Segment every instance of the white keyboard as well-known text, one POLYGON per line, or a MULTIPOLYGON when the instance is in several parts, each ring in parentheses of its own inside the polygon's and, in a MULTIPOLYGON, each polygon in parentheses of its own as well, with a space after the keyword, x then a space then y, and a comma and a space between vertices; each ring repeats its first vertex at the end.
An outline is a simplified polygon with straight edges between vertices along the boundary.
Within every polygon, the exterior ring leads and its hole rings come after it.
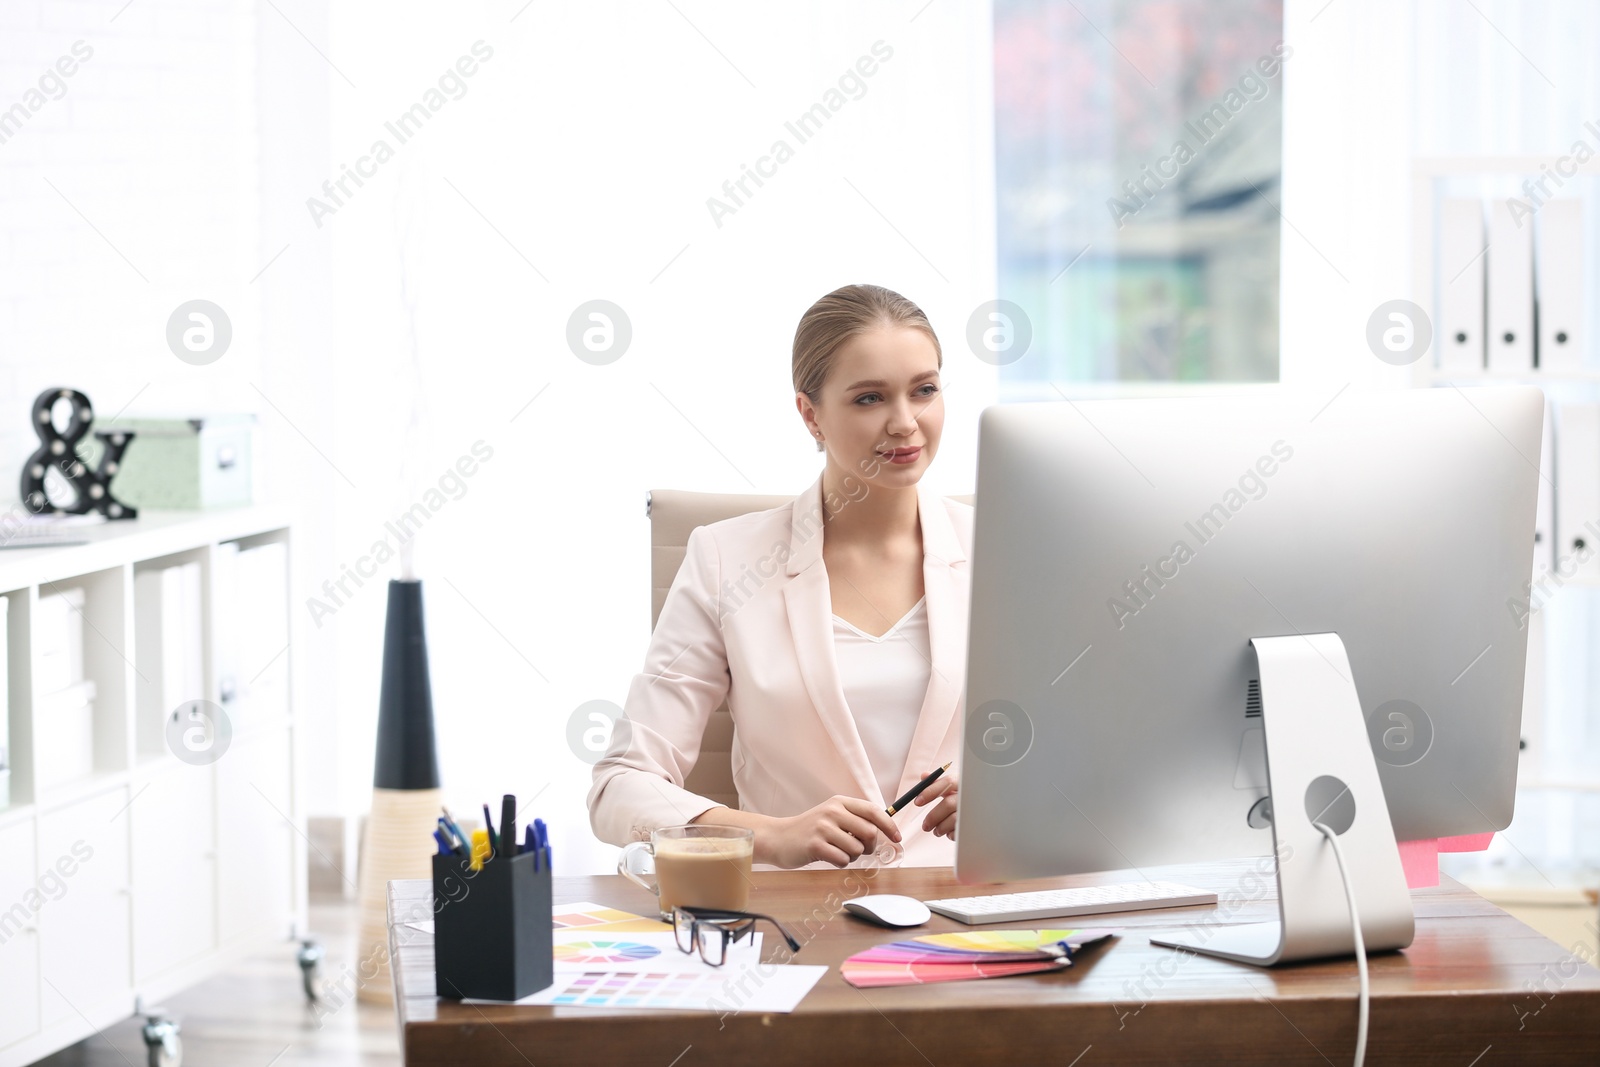
POLYGON ((1198 905, 1215 904, 1218 898, 1216 893, 1168 882, 1142 882, 1077 888, 930 900, 922 902, 931 910, 970 925, 984 924, 1198 905))

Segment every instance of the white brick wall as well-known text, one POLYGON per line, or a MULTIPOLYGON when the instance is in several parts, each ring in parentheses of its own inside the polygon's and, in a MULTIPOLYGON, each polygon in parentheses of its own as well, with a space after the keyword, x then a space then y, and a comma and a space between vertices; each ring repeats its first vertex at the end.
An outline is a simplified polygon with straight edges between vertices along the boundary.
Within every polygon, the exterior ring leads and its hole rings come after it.
POLYGON ((35 443, 26 421, 27 404, 42 388, 70 384, 88 393, 101 416, 109 417, 137 396, 134 411, 190 413, 212 408, 254 409, 256 397, 246 386, 259 361, 259 295, 245 285, 258 268, 254 69, 257 13, 251 3, 202 4, 172 0, 46 0, 5 0, 0 5, 0 113, 18 103, 78 40, 94 53, 67 79, 60 99, 48 99, 0 148, 0 428, 0 485, 6 486, 35 443), (227 309, 234 324, 233 351, 212 367, 194 368, 179 362, 164 345, 165 320, 177 303, 196 297, 212 299, 227 309))
MULTIPOLYGON (((102 421, 119 412, 192 416, 213 411, 249 411, 258 414, 263 497, 298 498, 273 486, 309 477, 305 464, 322 464, 262 399, 263 393, 290 412, 326 354, 330 244, 305 242, 251 283, 303 219, 303 197, 327 175, 327 69, 295 28, 326 48, 327 0, 212 0, 0 0, 0 115, 16 103, 81 39, 94 53, 0 148, 0 508, 16 497, 20 467, 37 444, 27 421, 30 402, 44 388, 69 385, 88 393, 102 421), (233 345, 218 362, 198 368, 179 361, 165 344, 165 323, 176 305, 198 297, 221 304, 233 322, 233 345), (269 309, 273 329, 263 332, 263 309, 269 309), (274 358, 261 359, 269 335, 274 358)), ((311 647, 301 665, 312 716, 322 714, 314 694, 331 690, 332 646, 311 647)), ((308 781, 328 786, 331 745, 311 747, 308 781)), ((334 566, 305 547, 297 565, 320 576, 334 566)), ((301 546, 323 543, 315 513, 302 530, 301 546)), ((317 415, 306 413, 299 428, 318 435, 317 415)))

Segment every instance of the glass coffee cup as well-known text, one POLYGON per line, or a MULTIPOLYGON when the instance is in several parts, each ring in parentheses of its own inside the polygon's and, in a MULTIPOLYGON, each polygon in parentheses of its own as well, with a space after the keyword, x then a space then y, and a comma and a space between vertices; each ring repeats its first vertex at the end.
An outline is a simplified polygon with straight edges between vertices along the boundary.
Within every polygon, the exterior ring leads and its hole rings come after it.
POLYGON ((669 918, 675 907, 682 906, 744 911, 749 904, 754 832, 746 828, 701 824, 662 827, 651 831, 649 841, 634 841, 624 846, 618 862, 618 873, 658 897, 658 914, 669 918), (632 867, 632 857, 641 851, 654 857, 654 885, 632 867))

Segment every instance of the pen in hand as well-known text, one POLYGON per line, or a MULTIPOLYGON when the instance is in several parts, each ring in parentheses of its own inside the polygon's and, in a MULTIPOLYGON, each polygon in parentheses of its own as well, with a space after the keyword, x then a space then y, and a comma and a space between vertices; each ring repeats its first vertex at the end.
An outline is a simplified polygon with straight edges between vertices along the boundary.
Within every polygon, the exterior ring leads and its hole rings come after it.
POLYGON ((893 816, 905 806, 913 801, 923 792, 951 766, 951 761, 936 769, 924 778, 899 798, 891 805, 885 809, 888 815, 893 816))

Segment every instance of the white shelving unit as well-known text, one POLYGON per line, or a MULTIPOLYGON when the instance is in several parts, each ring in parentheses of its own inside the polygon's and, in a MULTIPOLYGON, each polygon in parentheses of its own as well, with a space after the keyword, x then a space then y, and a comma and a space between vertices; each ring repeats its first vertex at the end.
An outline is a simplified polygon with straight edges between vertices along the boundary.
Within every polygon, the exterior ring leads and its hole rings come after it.
MULTIPOLYGON (((1437 261, 1438 206, 1452 183, 1501 187, 1501 196, 1508 179, 1536 178, 1555 170, 1563 180, 1555 196, 1580 196, 1595 210, 1600 158, 1581 164, 1566 156, 1421 157, 1412 162, 1412 249, 1413 295, 1438 324, 1440 319, 1437 261)), ((1552 775, 1546 770, 1544 724, 1547 683, 1576 649, 1550 645, 1544 611, 1530 619, 1529 676, 1523 719, 1524 737, 1528 744, 1518 782, 1520 808, 1529 794, 1552 793, 1573 796, 1600 793, 1600 772, 1594 777, 1552 775)), ((1577 369, 1550 370, 1531 367, 1514 373, 1440 368, 1437 363, 1444 341, 1436 333, 1433 350, 1413 367, 1413 383, 1420 387, 1489 384, 1531 384, 1540 386, 1553 401, 1600 401, 1600 365, 1593 350, 1600 340, 1594 329, 1595 315, 1591 307, 1584 316, 1585 366, 1577 369)), ((1593 887, 1588 875, 1578 870, 1556 874, 1557 882, 1576 877, 1575 884, 1555 886, 1542 870, 1490 874, 1486 869, 1472 880, 1475 888, 1515 911, 1528 889, 1515 881, 1520 877, 1537 882, 1536 890, 1551 895, 1551 900, 1593 913, 1584 891, 1593 887)), ((1596 585, 1575 578, 1565 580, 1572 589, 1561 596, 1600 597, 1596 585)), ((1592 272, 1587 283, 1588 291, 1595 292, 1596 280, 1592 272)))
POLYGON ((0 551, 0 593, 9 601, 7 639, 11 804, 0 809, 0 1067, 29 1064, 206 977, 228 962, 268 941, 289 939, 306 928, 306 840, 289 594, 290 526, 285 514, 274 509, 246 508, 211 512, 155 513, 86 530, 87 545, 0 551), (203 691, 190 696, 219 705, 231 728, 230 745, 212 762, 185 762, 162 741, 173 709, 155 704, 140 668, 140 575, 176 563, 198 563, 200 582, 199 654, 203 691), (35 772, 40 760, 37 610, 40 597, 72 586, 83 589, 83 673, 94 685, 91 772, 70 781, 40 782, 35 772), (249 559, 283 561, 283 574, 256 603, 234 593, 233 573, 242 554, 269 545, 283 546, 249 559), (242 625, 262 641, 261 617, 282 621, 283 648, 242 648, 235 638, 242 625))

